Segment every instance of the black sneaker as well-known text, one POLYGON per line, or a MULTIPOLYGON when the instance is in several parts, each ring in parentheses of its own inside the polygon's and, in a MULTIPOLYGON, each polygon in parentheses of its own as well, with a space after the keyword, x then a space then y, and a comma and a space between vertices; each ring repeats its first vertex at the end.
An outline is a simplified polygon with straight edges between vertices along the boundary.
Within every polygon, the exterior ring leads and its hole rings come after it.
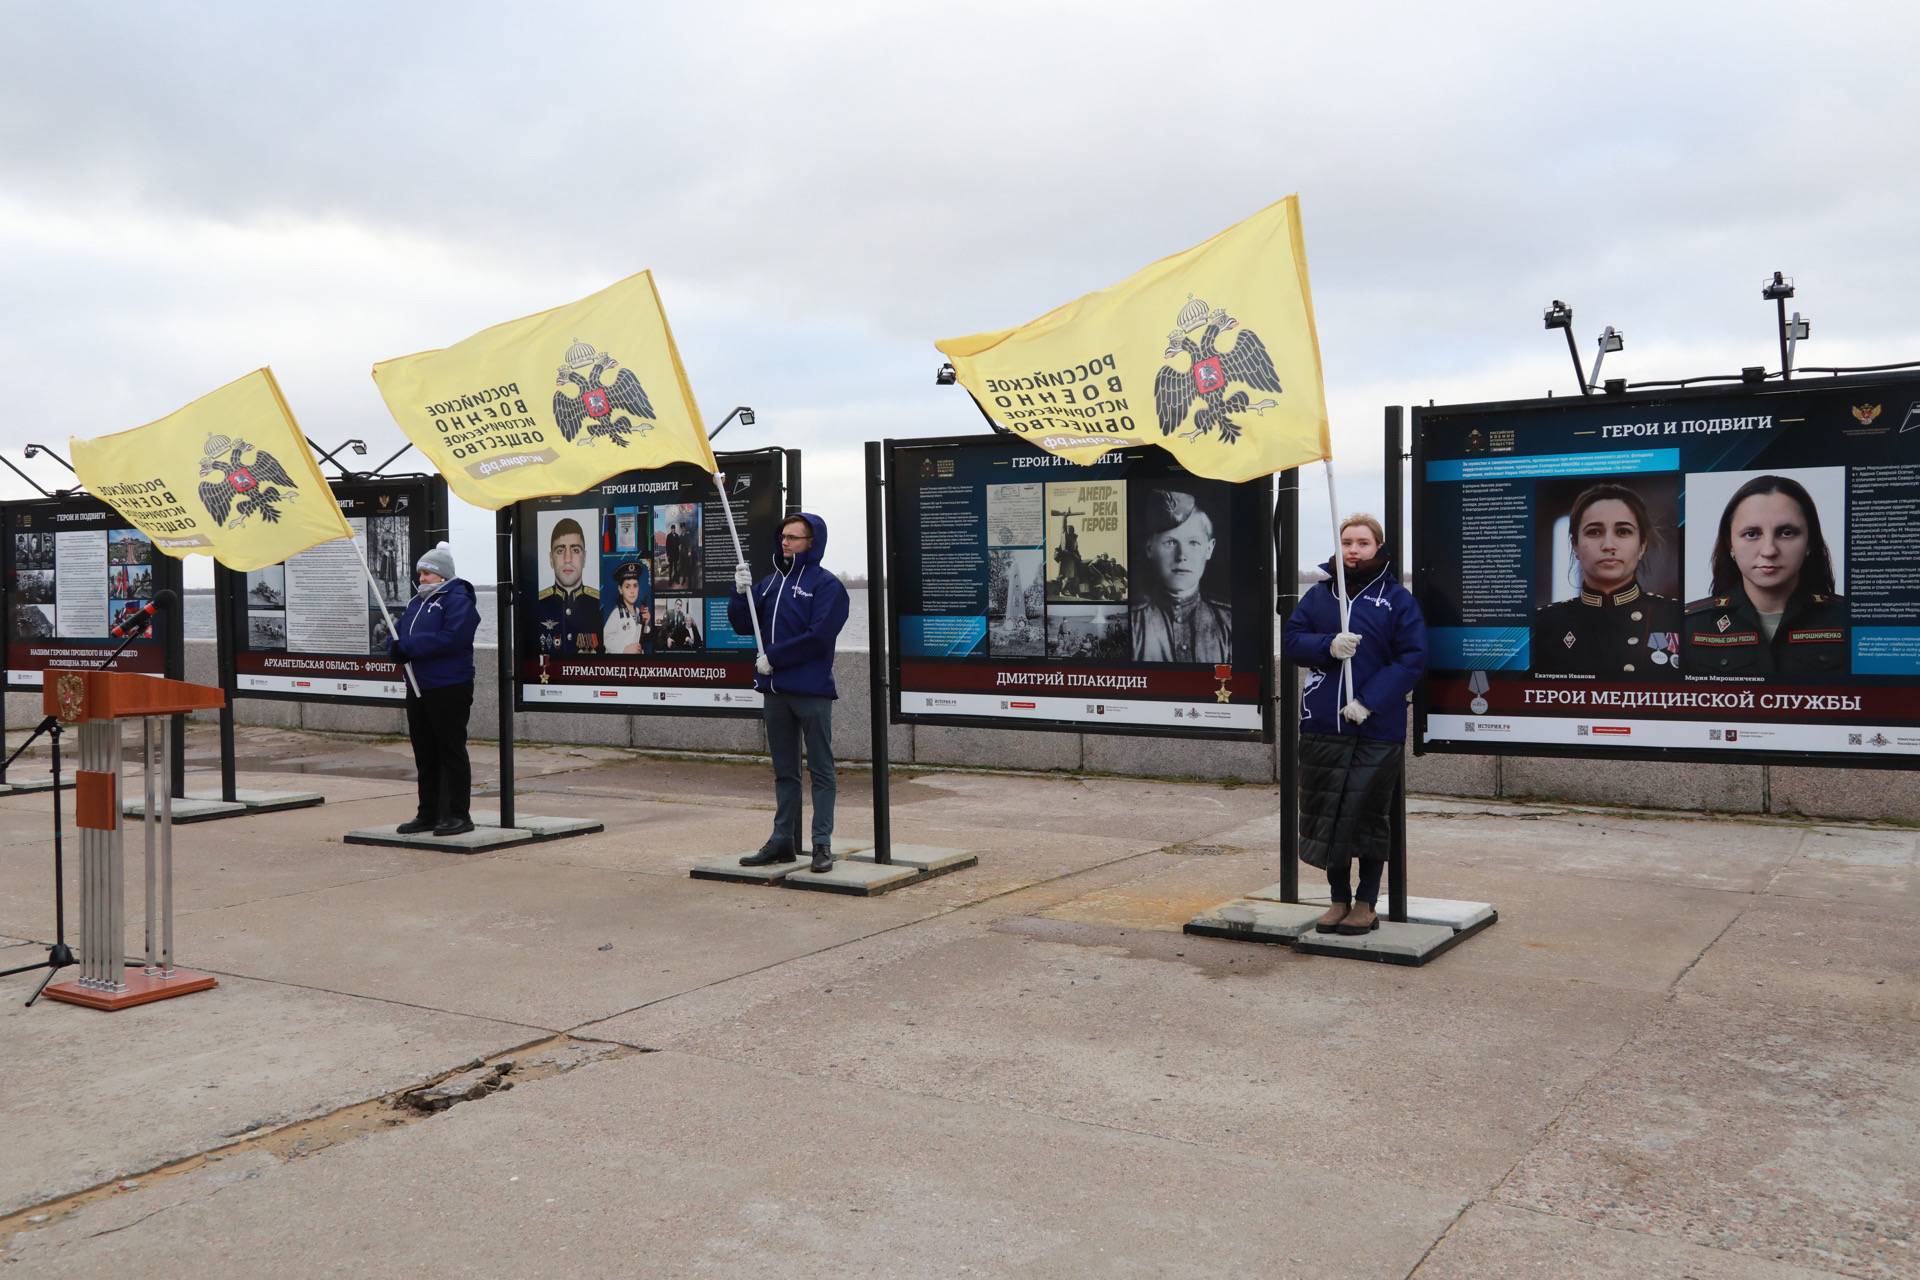
POLYGON ((738 863, 743 866, 762 866, 796 861, 796 855, 791 846, 770 840, 756 853, 742 857, 738 863))
POLYGON ((814 873, 824 873, 830 871, 834 862, 829 846, 823 844, 813 847, 809 872, 814 873))
POLYGON ((430 818, 416 817, 415 819, 399 824, 396 829, 397 834, 409 835, 430 831, 436 826, 436 821, 430 818))
POLYGON ((432 834, 437 837, 443 837, 466 833, 472 831, 476 828, 470 818, 461 817, 444 819, 432 828, 432 834))

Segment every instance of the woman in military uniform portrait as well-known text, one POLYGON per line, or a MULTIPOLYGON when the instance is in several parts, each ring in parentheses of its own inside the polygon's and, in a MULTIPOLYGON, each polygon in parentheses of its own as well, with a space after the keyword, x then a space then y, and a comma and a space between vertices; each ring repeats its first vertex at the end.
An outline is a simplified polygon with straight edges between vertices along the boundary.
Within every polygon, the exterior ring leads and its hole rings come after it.
POLYGON ((616 597, 603 620, 602 636, 606 652, 613 654, 639 654, 650 651, 650 621, 648 609, 642 598, 646 591, 647 575, 645 567, 636 561, 626 561, 613 574, 617 589, 616 597))
POLYGON ((1678 675, 1682 607, 1677 599, 1645 591, 1639 575, 1647 554, 1660 540, 1643 495, 1628 486, 1608 481, 1585 488, 1569 509, 1568 538, 1580 589, 1578 596, 1537 609, 1531 629, 1531 671, 1536 674, 1576 675, 1632 682, 1671 679, 1678 675))
POLYGON ((1847 600, 1836 593, 1834 569, 1815 503, 1803 485, 1786 476, 1764 475, 1749 480, 1732 494, 1721 514, 1711 557, 1712 594, 1687 604, 1684 631, 1690 671, 1734 675, 1836 675, 1848 672, 1849 612, 1847 600))

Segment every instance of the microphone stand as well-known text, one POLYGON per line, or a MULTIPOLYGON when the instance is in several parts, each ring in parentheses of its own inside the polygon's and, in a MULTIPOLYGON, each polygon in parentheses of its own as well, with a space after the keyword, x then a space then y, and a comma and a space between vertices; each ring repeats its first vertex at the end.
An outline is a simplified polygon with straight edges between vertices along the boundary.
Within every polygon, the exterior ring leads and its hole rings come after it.
MULTIPOLYGON (((24 1005, 32 1008, 61 968, 76 966, 79 962, 65 938, 63 834, 60 796, 61 784, 61 735, 64 727, 58 716, 50 714, 44 717, 24 743, 11 754, 0 769, 1 774, 43 734, 49 735, 51 757, 54 853, 54 880, 56 907, 56 941, 50 945, 46 960, 0 971, 0 979, 43 968, 48 971, 24 1005)), ((149 602, 132 622, 121 644, 94 669, 108 669, 133 641, 151 630, 155 604, 149 602)))

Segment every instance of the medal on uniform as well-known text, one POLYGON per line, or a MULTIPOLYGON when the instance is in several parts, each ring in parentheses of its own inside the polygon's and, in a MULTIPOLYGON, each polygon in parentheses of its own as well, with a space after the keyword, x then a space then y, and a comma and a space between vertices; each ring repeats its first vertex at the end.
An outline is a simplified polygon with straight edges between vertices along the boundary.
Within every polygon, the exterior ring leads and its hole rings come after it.
POLYGON ((1717 630, 1723 633, 1727 631, 1731 625, 1730 618, 1723 614, 1716 621, 1715 625, 1717 630))
POLYGON ((1657 664, 1664 665, 1670 661, 1667 651, 1668 637, 1667 633, 1650 633, 1647 640, 1651 660, 1657 664))

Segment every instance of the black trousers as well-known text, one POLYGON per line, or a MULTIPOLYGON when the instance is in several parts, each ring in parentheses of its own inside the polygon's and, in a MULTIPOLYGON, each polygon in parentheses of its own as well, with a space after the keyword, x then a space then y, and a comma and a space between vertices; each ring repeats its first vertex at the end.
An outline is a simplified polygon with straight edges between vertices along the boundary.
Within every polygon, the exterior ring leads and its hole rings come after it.
MULTIPOLYGON (((1376 905, 1385 864, 1383 860, 1359 859, 1359 880, 1356 900, 1370 907, 1376 905)), ((1349 883, 1352 860, 1345 860, 1330 866, 1327 871, 1331 903, 1351 903, 1355 896, 1349 883)))
POLYGON ((416 696, 410 687, 406 699, 407 724, 417 771, 418 818, 423 820, 470 819, 471 771, 467 748, 468 724, 475 687, 470 683, 428 690, 416 696))

